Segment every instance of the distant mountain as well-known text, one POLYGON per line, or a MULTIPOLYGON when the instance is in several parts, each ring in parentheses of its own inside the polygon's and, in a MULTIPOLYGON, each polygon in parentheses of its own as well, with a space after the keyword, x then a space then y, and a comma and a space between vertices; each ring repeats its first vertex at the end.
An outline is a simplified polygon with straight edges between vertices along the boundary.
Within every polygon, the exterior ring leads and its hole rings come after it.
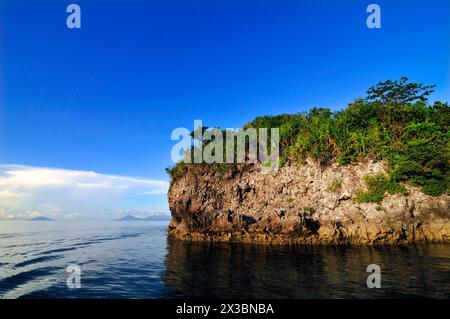
POLYGON ((138 221, 143 219, 141 218, 139 218, 131 215, 127 215, 118 219, 114 219, 117 221, 138 221))
POLYGON ((117 221, 146 221, 165 220, 169 220, 170 218, 170 216, 166 214, 159 214, 161 215, 156 215, 144 217, 138 217, 131 215, 127 215, 118 219, 114 219, 117 221))
POLYGON ((32 221, 53 221, 53 219, 42 216, 40 216, 30 219, 32 221))

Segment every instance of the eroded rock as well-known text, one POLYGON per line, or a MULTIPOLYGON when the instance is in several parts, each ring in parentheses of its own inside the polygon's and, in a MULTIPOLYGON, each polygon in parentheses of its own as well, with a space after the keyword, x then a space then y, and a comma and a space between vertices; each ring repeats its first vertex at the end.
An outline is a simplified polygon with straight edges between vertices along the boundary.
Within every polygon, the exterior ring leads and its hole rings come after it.
POLYGON ((340 166, 333 164, 326 167, 310 162, 304 165, 293 163, 284 166, 275 174, 263 174, 255 165, 240 165, 222 173, 217 171, 213 166, 199 165, 191 165, 186 174, 172 182, 169 193, 169 202, 172 218, 168 231, 169 235, 183 240, 206 241, 225 241, 280 244, 296 243, 313 244, 390 244, 436 241, 446 242, 450 240, 450 222, 449 196, 432 197, 424 194, 415 188, 408 187, 409 195, 388 195, 380 204, 374 203, 358 204, 352 199, 356 190, 364 187, 363 176, 385 171, 386 163, 367 161, 351 166, 340 166), (338 178, 340 187, 330 187, 338 178))

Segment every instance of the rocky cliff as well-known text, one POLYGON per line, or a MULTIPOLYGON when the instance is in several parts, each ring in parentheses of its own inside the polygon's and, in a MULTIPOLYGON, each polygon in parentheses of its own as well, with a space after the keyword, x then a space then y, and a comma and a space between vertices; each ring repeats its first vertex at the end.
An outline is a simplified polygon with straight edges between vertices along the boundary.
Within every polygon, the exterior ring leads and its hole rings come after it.
POLYGON ((169 195, 169 202, 172 218, 168 231, 170 236, 184 240, 282 244, 393 244, 435 241, 446 242, 450 241, 450 196, 445 194, 438 197, 425 195, 415 188, 407 186, 407 194, 388 195, 379 203, 356 203, 355 192, 365 187, 363 176, 386 171, 386 163, 367 160, 356 165, 340 166, 334 163, 324 167, 309 160, 307 164, 290 163, 285 165, 275 174, 263 174, 257 165, 238 165, 222 170, 210 165, 192 165, 184 167, 184 173, 172 180, 169 195))

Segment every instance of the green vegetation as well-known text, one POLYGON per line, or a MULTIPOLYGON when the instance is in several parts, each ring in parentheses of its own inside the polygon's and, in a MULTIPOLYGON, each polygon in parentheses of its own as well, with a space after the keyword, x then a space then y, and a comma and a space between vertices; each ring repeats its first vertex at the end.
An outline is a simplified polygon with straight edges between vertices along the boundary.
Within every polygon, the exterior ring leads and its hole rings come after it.
MULTIPOLYGON (((328 109, 316 107, 306 113, 258 117, 245 127, 280 127, 280 145, 281 163, 289 161, 305 162, 308 157, 325 164, 336 161, 342 165, 354 163, 365 158, 382 159, 389 160, 389 178, 392 187, 400 182, 406 182, 420 187, 424 193, 437 196, 448 191, 450 180, 449 170, 450 150, 449 136, 450 110, 448 103, 434 102, 431 106, 427 102, 427 98, 433 91, 433 87, 415 83, 409 83, 407 78, 403 77, 398 81, 390 81, 380 82, 367 91, 367 97, 355 100, 344 111, 334 112, 328 109)), ((382 190, 372 189, 358 196, 359 200, 378 202, 382 198, 382 190)))
POLYGON ((341 191, 343 180, 341 179, 335 179, 327 189, 328 192, 333 193, 338 192, 340 189, 341 191))
POLYGON ((356 191, 355 196, 355 201, 360 203, 367 202, 373 202, 380 203, 383 199, 386 193, 393 194, 406 194, 407 192, 405 188, 397 182, 391 179, 388 175, 381 173, 373 175, 368 175, 364 177, 364 180, 368 189, 367 192, 361 189, 356 191))
MULTIPOLYGON (((343 166, 368 158, 388 161, 389 165, 388 175, 376 175, 366 179, 368 191, 359 191, 356 197, 356 201, 380 202, 386 193, 403 193, 405 189, 400 183, 407 183, 420 187, 424 193, 435 196, 448 192, 450 181, 449 167, 450 157, 449 127, 450 123, 450 107, 448 103, 436 102, 429 104, 427 99, 435 87, 410 82, 404 77, 397 81, 390 80, 378 83, 367 91, 367 96, 356 100, 342 111, 334 112, 328 109, 315 107, 308 112, 296 114, 285 114, 274 116, 261 116, 246 124, 244 128, 271 128, 278 127, 280 131, 280 164, 292 161, 303 163, 310 158, 324 165, 336 161, 343 166)), ((180 163, 169 171, 172 178, 181 172, 175 169, 180 163)), ((329 189, 339 188, 337 183, 329 189)))
POLYGON ((172 180, 179 179, 177 178, 182 177, 187 170, 186 169, 186 164, 180 163, 177 164, 171 168, 165 168, 166 173, 170 176, 172 180))

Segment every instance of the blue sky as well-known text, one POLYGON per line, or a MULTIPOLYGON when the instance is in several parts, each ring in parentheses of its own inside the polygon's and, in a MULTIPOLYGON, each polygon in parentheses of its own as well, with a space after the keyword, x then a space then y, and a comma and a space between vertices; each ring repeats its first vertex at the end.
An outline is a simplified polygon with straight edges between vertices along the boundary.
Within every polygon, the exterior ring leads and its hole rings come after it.
POLYGON ((450 101, 450 1, 301 1, 189 1, 37 1, 3 0, 0 4, 0 103, 0 168, 4 181, 0 183, 0 207, 3 211, 36 210, 52 213, 78 214, 78 201, 89 201, 89 194, 106 198, 84 209, 85 216, 100 211, 138 211, 167 210, 166 198, 163 192, 167 178, 163 168, 172 165, 170 151, 175 142, 170 141, 171 131, 177 127, 192 128, 194 119, 202 119, 207 126, 239 127, 258 115, 301 112, 317 105, 338 110, 363 94, 368 87, 378 81, 407 75, 413 81, 438 84, 433 99, 450 101), (70 187, 70 183, 78 183, 78 179, 67 178, 66 174, 80 177, 85 185, 95 183, 130 189, 113 200, 110 189, 80 195, 70 187), (37 173, 66 178, 64 183, 51 186, 22 186, 16 176, 27 179, 37 173), (77 2, 81 8, 82 29, 78 30, 66 28, 66 5, 77 2), (382 29, 368 29, 366 8, 371 2, 381 5, 382 29), (43 193, 70 197, 69 206, 43 193), (16 190, 28 194, 28 198, 6 196, 16 190), (111 176, 122 178, 119 186, 111 176), (85 172, 96 172, 94 178, 85 172), (110 198, 114 205, 106 205, 110 198), (61 193, 62 184, 67 190, 61 193))

